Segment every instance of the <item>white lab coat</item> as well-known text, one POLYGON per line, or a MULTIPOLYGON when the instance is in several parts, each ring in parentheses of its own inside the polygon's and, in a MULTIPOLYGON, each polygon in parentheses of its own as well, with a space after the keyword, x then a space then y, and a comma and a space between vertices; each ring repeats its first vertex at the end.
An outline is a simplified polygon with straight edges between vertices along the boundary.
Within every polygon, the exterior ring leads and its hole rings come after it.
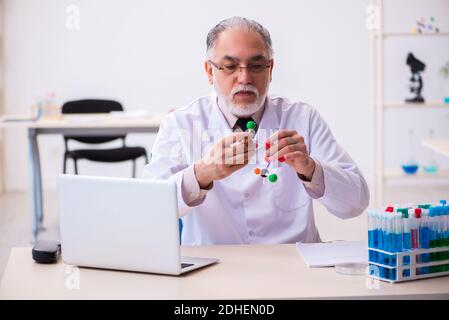
MULTIPOLYGON (((278 176, 278 181, 274 183, 262 183, 264 179, 254 173, 255 167, 264 168, 264 147, 251 160, 250 164, 225 179, 216 181, 202 203, 195 207, 189 207, 184 201, 181 190, 183 171, 202 157, 216 140, 232 132, 217 104, 216 94, 197 99, 187 106, 168 114, 162 123, 153 148, 151 162, 144 168, 144 177, 175 180, 178 187, 178 205, 183 224, 182 244, 188 245, 274 243, 319 242, 320 238, 314 220, 312 201, 302 182, 291 167, 284 163, 275 163, 268 169, 273 170, 278 176)), ((365 180, 354 162, 336 141, 327 125, 316 110, 309 105, 299 102, 293 103, 284 98, 269 96, 258 128, 257 137, 260 146, 264 146, 265 139, 272 133, 280 129, 293 129, 303 136, 311 157, 320 163, 323 169, 325 189, 324 195, 317 200, 336 216, 344 219, 357 216, 365 210, 369 202, 369 191, 365 180)))

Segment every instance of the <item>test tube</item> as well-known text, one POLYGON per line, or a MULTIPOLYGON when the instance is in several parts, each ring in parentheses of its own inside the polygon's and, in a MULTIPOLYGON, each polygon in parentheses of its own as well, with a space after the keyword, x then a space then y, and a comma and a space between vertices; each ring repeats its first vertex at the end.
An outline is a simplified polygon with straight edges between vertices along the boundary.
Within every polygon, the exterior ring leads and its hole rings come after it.
MULTIPOLYGON (((430 247, 430 238, 429 217, 429 209, 422 209, 422 239, 422 248, 427 249, 431 248, 430 247)), ((430 261, 430 257, 429 253, 427 253, 422 255, 423 258, 423 262, 428 262, 430 261)), ((428 272, 428 267, 424 267, 423 270, 423 274, 427 274, 428 272)))
POLYGON ((411 248, 412 250, 417 248, 417 237, 416 220, 414 212, 414 208, 410 208, 412 209, 409 209, 409 215, 411 234, 411 248))
MULTIPOLYGON (((446 247, 447 250, 448 245, 448 239, 449 241, 448 234, 448 212, 449 206, 444 206, 442 216, 442 247, 446 247)), ((441 253, 441 260, 445 260, 449 259, 449 251, 446 250, 441 253)), ((449 267, 446 263, 443 271, 449 271, 449 267)))
POLYGON ((385 231, 384 224, 384 220, 385 222, 384 215, 386 214, 382 213, 379 213, 379 220, 378 218, 379 228, 378 236, 379 244, 379 249, 384 250, 385 248, 385 244, 384 229, 385 231))
POLYGON ((389 231, 389 227, 388 214, 384 213, 383 216, 383 220, 382 218, 383 223, 382 227, 383 233, 383 242, 384 246, 383 250, 388 251, 389 251, 390 245, 388 240, 389 231))
POLYGON ((373 216, 374 216, 374 242, 375 248, 379 249, 380 247, 380 242, 381 240, 379 238, 380 221, 379 213, 376 211, 373 216), (376 241, 377 239, 377 243, 376 241))
MULTIPOLYGON (((442 212, 443 207, 441 206, 437 206, 435 212, 435 248, 437 248, 441 247, 442 240, 442 236, 441 232, 442 228, 441 224, 442 212)), ((440 252, 436 252, 435 254, 434 252, 434 261, 439 261, 441 258, 441 254, 440 252)), ((439 267, 433 269, 438 269, 435 271, 438 271, 439 267)))
POLYGON ((379 212, 378 215, 378 233, 379 249, 383 250, 385 249, 384 224, 385 220, 384 219, 384 215, 386 215, 382 212, 379 212))
MULTIPOLYGON (((437 238, 436 234, 437 230, 436 225, 436 210, 437 210, 435 206, 432 206, 429 210, 429 244, 430 248, 435 248, 436 246, 436 238, 437 238)), ((433 262, 435 259, 435 255, 434 253, 430 253, 430 262, 433 262)))
POLYGON ((374 241, 374 234, 375 230, 374 223, 374 212, 370 211, 368 213, 368 247, 371 248, 375 248, 374 241))
POLYGON ((394 212, 395 220, 395 225, 396 231, 395 229, 396 239, 396 252, 402 252, 403 250, 403 228, 401 218, 401 214, 397 212, 395 214, 394 212))
POLYGON ((420 208, 415 208, 414 211, 414 228, 412 234, 414 234, 414 241, 413 248, 415 249, 419 249, 421 244, 421 236, 419 230, 420 232, 421 225, 421 221, 422 209, 420 208))
POLYGON ((383 212, 384 220, 384 250, 387 251, 391 251, 392 249, 392 242, 391 238, 393 230, 392 229, 392 223, 390 219, 390 213, 385 212, 384 214, 383 212))
MULTIPOLYGON (((448 237, 447 238, 448 232, 447 234, 448 218, 448 212, 449 206, 446 205, 446 201, 444 200, 440 200, 441 207, 439 209, 439 246, 442 247, 447 247, 448 237)), ((447 251, 443 251, 438 254, 438 259, 441 260, 445 260, 449 258, 449 252, 447 251)), ((441 266, 439 271, 448 271, 446 270, 446 266, 441 266)))
POLYGON ((403 245, 403 249, 406 250, 410 251, 411 249, 411 231, 410 220, 407 216, 403 216, 402 221, 403 219, 404 227, 404 236, 403 245))
POLYGON ((443 230, 444 234, 443 239, 443 246, 445 246, 449 245, 449 244, 447 241, 449 240, 447 231, 448 227, 448 221, 449 209, 449 205, 446 205, 446 203, 443 204, 442 212, 443 218, 443 230))
POLYGON ((387 206, 383 214, 385 215, 386 223, 385 229, 386 233, 387 242, 387 248, 384 250, 391 252, 395 252, 395 223, 393 214, 395 209, 391 206, 387 206))
POLYGON ((400 237, 402 240, 402 252, 405 248, 406 250, 406 242, 405 233, 406 229, 405 228, 404 218, 406 215, 405 213, 406 211, 408 216, 408 209, 406 208, 398 208, 396 210, 401 228, 400 231, 400 237))

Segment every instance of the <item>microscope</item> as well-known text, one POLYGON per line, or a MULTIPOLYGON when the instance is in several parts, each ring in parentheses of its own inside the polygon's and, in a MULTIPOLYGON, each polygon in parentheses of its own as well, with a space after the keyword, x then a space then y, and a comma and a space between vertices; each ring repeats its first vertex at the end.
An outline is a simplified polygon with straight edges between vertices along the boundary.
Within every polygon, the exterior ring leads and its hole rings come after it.
POLYGON ((421 94, 423 86, 423 81, 420 72, 423 72, 425 69, 425 64, 416 58, 414 56, 412 53, 409 53, 407 57, 406 64, 410 67, 412 75, 410 79, 410 84, 409 86, 410 92, 415 94, 415 96, 411 98, 405 100, 406 102, 413 103, 424 103, 424 99, 421 94))

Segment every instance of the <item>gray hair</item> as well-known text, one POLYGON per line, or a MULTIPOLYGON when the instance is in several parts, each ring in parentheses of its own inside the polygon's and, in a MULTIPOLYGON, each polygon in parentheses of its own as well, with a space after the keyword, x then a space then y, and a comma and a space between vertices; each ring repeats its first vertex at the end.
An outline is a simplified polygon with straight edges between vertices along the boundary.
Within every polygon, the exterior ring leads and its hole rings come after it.
POLYGON ((271 37, 269 31, 256 21, 252 20, 242 17, 235 16, 221 21, 214 27, 210 30, 208 34, 206 39, 207 49, 206 54, 208 58, 211 58, 212 52, 215 47, 218 37, 222 32, 228 29, 233 28, 239 28, 251 32, 255 32, 259 33, 263 40, 265 44, 268 51, 269 57, 267 57, 271 59, 273 55, 273 51, 271 37))

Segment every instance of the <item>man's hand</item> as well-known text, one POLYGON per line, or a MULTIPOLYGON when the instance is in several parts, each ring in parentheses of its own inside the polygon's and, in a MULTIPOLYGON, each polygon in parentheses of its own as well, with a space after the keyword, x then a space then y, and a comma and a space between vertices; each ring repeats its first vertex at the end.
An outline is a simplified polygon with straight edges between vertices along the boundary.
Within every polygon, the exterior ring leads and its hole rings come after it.
POLYGON ((249 132, 239 132, 226 136, 214 144, 209 151, 206 157, 194 164, 195 175, 199 184, 201 189, 207 188, 214 180, 220 180, 232 174, 247 165, 250 158, 255 154, 255 145, 249 132))
POLYGON ((270 161, 278 160, 282 162, 285 162, 292 167, 300 175, 304 176, 309 182, 313 175, 315 168, 315 162, 309 155, 303 137, 294 130, 285 130, 283 129, 276 132, 266 140, 266 148, 267 146, 266 155, 270 161))

